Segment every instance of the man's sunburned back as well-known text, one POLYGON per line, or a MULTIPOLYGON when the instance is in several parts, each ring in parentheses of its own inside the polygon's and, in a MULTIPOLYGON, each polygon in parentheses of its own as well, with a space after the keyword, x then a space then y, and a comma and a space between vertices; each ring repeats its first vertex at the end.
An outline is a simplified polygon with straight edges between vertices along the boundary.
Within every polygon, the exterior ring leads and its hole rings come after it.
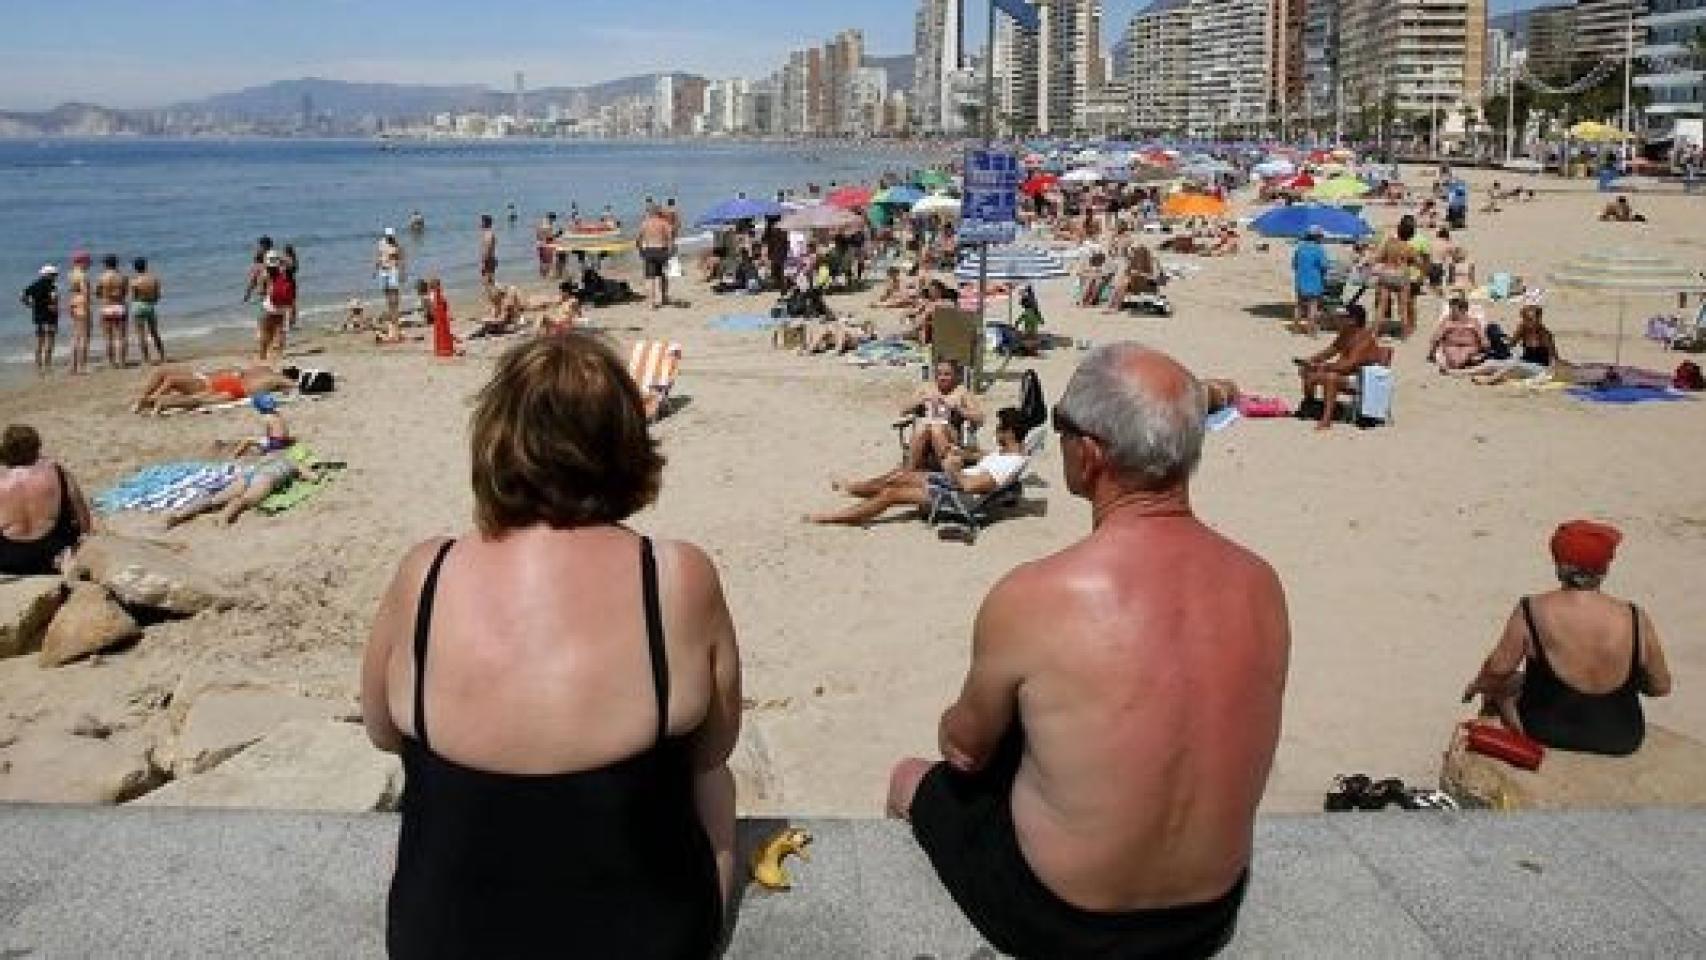
POLYGON ((123 274, 115 270, 106 270, 100 276, 97 282, 97 293, 105 304, 123 304, 128 292, 128 282, 123 274))
POLYGON ((137 301, 148 303, 154 303, 159 300, 160 286, 158 279, 151 273, 140 273, 132 280, 131 287, 132 294, 137 301))
POLYGON ((1263 561, 1188 517, 1109 519, 1089 540, 1016 573, 1003 588, 1015 591, 1019 612, 1008 628, 1022 677, 1017 699, 1028 748, 1013 789, 1012 808, 1021 846, 1034 871, 1057 896, 1086 910, 1122 911, 1211 901, 1227 893, 1250 862, 1252 817, 1264 790, 1277 738, 1289 650, 1288 618, 1278 578, 1263 561))
POLYGON ((641 246, 651 248, 661 248, 668 247, 672 242, 672 232, 669 221, 659 213, 654 211, 645 218, 640 227, 639 238, 641 246))

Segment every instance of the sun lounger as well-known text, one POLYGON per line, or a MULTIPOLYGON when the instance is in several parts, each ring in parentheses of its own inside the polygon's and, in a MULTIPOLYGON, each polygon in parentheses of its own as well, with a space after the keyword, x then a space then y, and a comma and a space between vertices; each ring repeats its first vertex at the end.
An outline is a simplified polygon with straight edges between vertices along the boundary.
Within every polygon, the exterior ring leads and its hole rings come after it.
POLYGON ((1027 464, 1007 483, 989 494, 977 495, 950 489, 935 491, 926 513, 926 522, 937 529, 938 535, 945 539, 962 539, 969 545, 974 544, 981 530, 989 525, 1000 510, 1013 508, 1022 500, 1024 482, 1030 473, 1036 457, 1040 455, 1046 445, 1049 427, 1042 425, 1031 429, 1021 443, 1027 464))
POLYGON ((646 400, 648 415, 654 421, 665 415, 678 374, 683 348, 678 344, 665 341, 642 341, 634 343, 628 370, 646 400))

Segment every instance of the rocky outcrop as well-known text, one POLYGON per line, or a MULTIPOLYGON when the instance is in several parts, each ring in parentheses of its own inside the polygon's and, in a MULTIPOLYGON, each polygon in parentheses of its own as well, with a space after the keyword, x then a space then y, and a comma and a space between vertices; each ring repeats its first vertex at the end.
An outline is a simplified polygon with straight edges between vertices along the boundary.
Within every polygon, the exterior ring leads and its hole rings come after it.
POLYGON ((94 583, 80 582, 73 586, 69 596, 54 617, 43 638, 40 659, 44 666, 56 667, 142 637, 142 631, 136 622, 111 596, 104 587, 94 583))
POLYGON ((62 605, 65 593, 63 581, 58 576, 0 577, 0 659, 21 656, 39 650, 50 623, 62 605))
POLYGON ((87 804, 112 804, 127 801, 152 789, 163 779, 149 762, 146 737, 130 733, 110 733, 103 737, 68 732, 54 733, 36 732, 24 735, 8 747, 0 748, 0 801, 87 804))
POLYGON ((180 616, 193 616, 207 610, 228 608, 234 601, 219 586, 211 575, 188 564, 175 552, 156 544, 105 534, 98 534, 84 540, 66 573, 71 579, 88 579, 105 587, 125 606, 180 616))
POLYGON ((402 790, 402 773, 399 759, 374 749, 361 726, 330 720, 293 720, 282 725, 257 743, 205 773, 175 781, 135 801, 142 805, 198 807, 226 807, 345 812, 364 812, 395 809, 402 790))
POLYGON ((274 687, 238 685, 205 687, 187 699, 184 706, 174 710, 174 727, 153 755, 156 765, 177 779, 207 772, 293 720, 330 720, 341 712, 341 704, 301 697, 274 687))
POLYGON ((1656 725, 1648 724, 1645 743, 1637 753, 1628 757, 1610 757, 1548 749, 1539 770, 1530 772, 1466 750, 1461 737, 1455 735, 1442 764, 1439 786, 1466 807, 1506 810, 1565 810, 1610 809, 1647 806, 1706 806, 1706 744, 1656 725))

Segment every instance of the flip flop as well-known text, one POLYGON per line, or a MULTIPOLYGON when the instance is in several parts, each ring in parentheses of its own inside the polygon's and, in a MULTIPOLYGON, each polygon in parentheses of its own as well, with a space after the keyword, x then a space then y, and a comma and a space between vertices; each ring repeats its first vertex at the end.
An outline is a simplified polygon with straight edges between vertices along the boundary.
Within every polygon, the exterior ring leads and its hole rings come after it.
POLYGON ((1371 783, 1370 778, 1362 774, 1340 775, 1335 778, 1333 789, 1326 794, 1323 806, 1325 812, 1342 812, 1363 808, 1371 783))

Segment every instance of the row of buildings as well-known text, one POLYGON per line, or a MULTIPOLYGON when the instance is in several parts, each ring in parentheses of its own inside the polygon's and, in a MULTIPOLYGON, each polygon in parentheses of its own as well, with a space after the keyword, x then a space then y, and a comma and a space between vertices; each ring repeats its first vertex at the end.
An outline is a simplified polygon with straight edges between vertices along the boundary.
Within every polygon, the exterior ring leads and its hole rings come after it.
POLYGON ((1663 136, 1671 130, 1678 119, 1706 117, 1706 64, 1694 44, 1706 34, 1706 0, 1578 0, 1539 7, 1532 11, 1526 27, 1526 67, 1531 74, 1553 83, 1566 83, 1596 61, 1632 59, 1635 88, 1645 94, 1644 125, 1648 134, 1663 136))
POLYGON ((659 115, 672 118, 656 132, 674 135, 705 135, 858 137, 902 135, 911 129, 911 106, 904 90, 891 88, 887 69, 869 62, 862 31, 850 28, 820 46, 797 49, 770 75, 758 79, 732 78, 700 82, 686 89, 679 78, 663 77, 659 79, 659 115))

